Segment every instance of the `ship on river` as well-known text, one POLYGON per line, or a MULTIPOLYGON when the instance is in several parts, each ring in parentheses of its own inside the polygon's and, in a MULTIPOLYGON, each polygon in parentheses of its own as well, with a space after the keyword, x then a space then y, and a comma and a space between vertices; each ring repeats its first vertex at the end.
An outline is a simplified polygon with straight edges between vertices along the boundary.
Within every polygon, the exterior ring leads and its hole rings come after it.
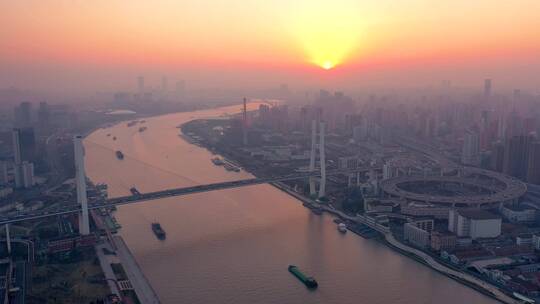
POLYGON ((158 239, 163 240, 166 238, 166 234, 164 230, 162 228, 160 224, 161 223, 153 222, 151 226, 154 233, 157 237, 158 239))
POLYGON ((312 277, 307 276, 299 270, 297 266, 293 265, 289 265, 288 270, 291 273, 309 288, 311 289, 315 289, 319 286, 318 285, 317 281, 312 277))

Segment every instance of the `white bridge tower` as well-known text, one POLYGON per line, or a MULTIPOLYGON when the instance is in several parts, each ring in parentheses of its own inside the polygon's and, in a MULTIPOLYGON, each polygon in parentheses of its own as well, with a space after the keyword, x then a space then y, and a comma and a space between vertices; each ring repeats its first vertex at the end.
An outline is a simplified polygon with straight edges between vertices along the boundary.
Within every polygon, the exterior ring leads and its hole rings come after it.
POLYGON ((87 195, 86 184, 86 180, 84 160, 84 148, 82 142, 83 137, 79 135, 74 137, 74 153, 76 174, 75 176, 77 197, 77 201, 81 206, 81 211, 79 214, 79 233, 82 235, 87 235, 90 233, 89 224, 89 217, 87 195))
MULTIPOLYGON (((325 123, 320 121, 319 126, 319 143, 317 143, 317 124, 316 120, 312 120, 312 132, 311 139, 312 141, 310 157, 310 165, 309 169, 311 173, 315 171, 316 155, 317 149, 319 153, 320 167, 320 174, 321 172, 319 187, 318 198, 321 198, 325 196, 326 178, 325 150, 325 123)), ((316 186, 316 178, 311 176, 309 180, 310 188, 310 195, 313 196, 317 195, 316 186)))

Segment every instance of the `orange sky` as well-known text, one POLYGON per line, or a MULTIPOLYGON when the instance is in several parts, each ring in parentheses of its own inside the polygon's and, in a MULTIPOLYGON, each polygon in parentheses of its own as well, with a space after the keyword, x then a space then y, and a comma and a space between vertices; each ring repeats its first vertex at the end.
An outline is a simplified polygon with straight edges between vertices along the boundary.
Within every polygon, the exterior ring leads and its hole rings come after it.
POLYGON ((368 83, 394 84, 401 83, 400 79, 418 75, 418 84, 424 84, 431 79, 452 79, 456 82, 469 83, 473 77, 490 77, 517 85, 524 81, 523 85, 531 88, 540 85, 530 78, 540 72, 540 0, 503 1, 493 0, 440 0, 349 1, 279 0, 266 1, 242 0, 164 0, 158 1, 128 0, 21 0, 23 1, 0 1, 0 86, 33 84, 44 87, 57 85, 48 77, 52 72, 60 79, 76 79, 90 87, 103 85, 107 81, 121 85, 140 73, 170 74, 200 83, 207 81, 213 85, 242 86, 231 82, 252 81, 255 76, 270 85, 288 80, 293 85, 316 86, 329 81, 319 66, 336 67, 328 73, 335 84, 346 86, 359 79, 368 83), (215 73, 222 73, 222 80, 215 73))

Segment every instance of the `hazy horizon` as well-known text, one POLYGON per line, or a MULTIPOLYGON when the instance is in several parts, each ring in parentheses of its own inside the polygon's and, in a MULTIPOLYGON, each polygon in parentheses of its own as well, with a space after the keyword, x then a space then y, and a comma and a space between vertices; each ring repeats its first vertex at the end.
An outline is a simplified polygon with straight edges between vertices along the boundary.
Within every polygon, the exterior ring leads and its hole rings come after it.
POLYGON ((0 3, 0 18, 6 26, 0 27, 0 88, 10 87, 70 93, 100 91, 135 90, 135 76, 144 75, 149 85, 158 86, 162 76, 168 76, 171 88, 176 80, 184 80, 192 88, 259 89, 285 84, 294 89, 318 88, 355 89, 359 87, 406 87, 436 85, 445 79, 459 87, 481 87, 484 77, 493 79, 495 91, 516 88, 537 93, 540 86, 540 19, 536 14, 540 9, 538 1, 456 1, 434 4, 425 0, 367 2, 363 1, 296 1, 292 3, 285 1, 135 1, 125 2, 100 0, 91 2, 71 1, 7 1, 0 3))

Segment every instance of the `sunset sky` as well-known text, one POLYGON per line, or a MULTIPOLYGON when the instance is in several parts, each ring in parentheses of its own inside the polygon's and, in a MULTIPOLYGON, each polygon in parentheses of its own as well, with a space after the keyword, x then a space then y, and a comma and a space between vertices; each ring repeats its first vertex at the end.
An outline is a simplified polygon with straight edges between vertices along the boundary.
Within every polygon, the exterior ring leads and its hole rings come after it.
POLYGON ((432 0, 354 1, 274 0, 270 1, 226 0, 203 1, 199 0, 55 0, 0 0, 0 87, 12 86, 50 88, 66 85, 79 88, 105 89, 130 88, 136 75, 143 74, 149 77, 165 74, 172 78, 184 79, 197 86, 221 86, 230 87, 276 85, 285 81, 291 86, 316 87, 325 84, 347 87, 355 85, 425 85, 447 79, 461 85, 473 85, 485 78, 493 78, 494 82, 531 89, 540 88, 540 0, 499 1, 495 0, 432 0))

